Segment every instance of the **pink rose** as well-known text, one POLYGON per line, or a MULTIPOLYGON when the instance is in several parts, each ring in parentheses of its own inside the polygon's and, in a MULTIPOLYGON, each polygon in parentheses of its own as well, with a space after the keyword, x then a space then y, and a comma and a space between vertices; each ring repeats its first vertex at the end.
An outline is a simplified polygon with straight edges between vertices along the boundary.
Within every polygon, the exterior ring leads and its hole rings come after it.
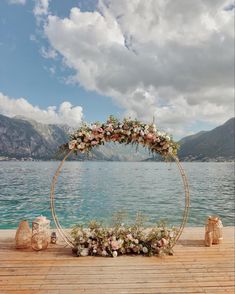
POLYGON ((119 139, 119 135, 117 134, 113 135, 112 134, 111 138, 114 142, 115 141, 119 139))
POLYGON ((132 235, 130 234, 128 234, 127 237, 130 241, 133 241, 134 239, 132 235))
POLYGON ((97 145, 99 143, 96 141, 92 141, 91 144, 93 146, 97 145))
POLYGON ((97 128, 97 132, 102 133, 105 131, 100 127, 101 128, 97 128))
POLYGON ((161 239, 162 246, 166 246, 168 244, 168 240, 167 240, 164 238, 161 239))
POLYGON ((115 240, 111 241, 111 244, 112 250, 118 250, 120 246, 119 242, 115 240))
POLYGON ((151 140, 153 139, 153 134, 149 133, 146 135, 146 139, 151 140))

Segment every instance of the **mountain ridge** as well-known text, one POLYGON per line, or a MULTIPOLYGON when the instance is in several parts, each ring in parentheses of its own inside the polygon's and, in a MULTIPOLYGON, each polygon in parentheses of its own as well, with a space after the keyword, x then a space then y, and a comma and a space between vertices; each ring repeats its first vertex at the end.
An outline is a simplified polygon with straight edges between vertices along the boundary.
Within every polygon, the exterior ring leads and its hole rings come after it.
POLYGON ((234 160, 234 148, 235 144, 234 140, 235 136, 235 118, 233 117, 225 122, 225 123, 209 131, 204 131, 196 134, 192 136, 188 136, 180 140, 179 143, 181 146, 178 153, 180 159, 186 161, 209 161, 213 159, 216 161, 230 160, 234 160))
MULTIPOLYGON (((47 160, 55 160, 60 159, 63 157, 57 153, 59 146, 68 141, 70 128, 68 126, 48 124, 48 125, 37 122, 31 119, 27 121, 27 118, 19 116, 10 118, 0 114, 0 157, 7 159, 16 158, 14 159, 47 160)), ((114 143, 108 143, 103 146, 93 148, 89 155, 83 154, 74 155, 69 158, 72 160, 84 160, 127 161, 140 161, 145 159, 149 156, 147 150, 140 146, 139 151, 134 152, 132 146, 127 146, 123 148, 114 143)))
MULTIPOLYGON (((19 116, 11 118, 0 114, 0 160, 14 159, 18 160, 22 159, 29 160, 57 160, 62 158, 56 152, 59 146, 68 140, 71 129, 67 126, 49 124, 49 125, 44 124, 19 116)), ((202 131, 192 135, 182 138, 179 142, 181 146, 178 153, 180 160, 187 161, 229 161, 234 160, 234 130, 235 118, 231 118, 223 124, 210 131, 202 131)), ((89 156, 82 154, 72 157, 71 160, 94 160, 117 161, 157 161, 161 160, 158 156, 154 157, 150 156, 149 151, 141 146, 135 151, 135 147, 112 143, 108 143, 103 146, 99 146, 99 148, 93 148, 89 156)))

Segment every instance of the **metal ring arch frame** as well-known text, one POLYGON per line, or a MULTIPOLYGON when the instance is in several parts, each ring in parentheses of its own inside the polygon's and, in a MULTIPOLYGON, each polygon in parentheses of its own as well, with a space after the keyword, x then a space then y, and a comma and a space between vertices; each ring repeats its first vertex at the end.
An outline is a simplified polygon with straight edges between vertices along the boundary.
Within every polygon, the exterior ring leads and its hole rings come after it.
MULTIPOLYGON (((60 173, 63 165, 66 160, 71 154, 74 150, 72 148, 65 156, 59 165, 56 171, 52 180, 51 188, 50 193, 50 200, 51 212, 57 229, 59 233, 62 238, 66 243, 68 245, 73 248, 74 246, 73 240, 72 240, 70 236, 62 227, 56 214, 55 207, 55 187, 60 173)), ((174 159, 175 162, 177 166, 181 176, 183 184, 185 197, 185 203, 182 222, 179 228, 176 236, 172 245, 172 249, 180 237, 183 231, 187 221, 189 212, 190 200, 189 186, 186 174, 177 156, 170 154, 171 158, 174 159)))

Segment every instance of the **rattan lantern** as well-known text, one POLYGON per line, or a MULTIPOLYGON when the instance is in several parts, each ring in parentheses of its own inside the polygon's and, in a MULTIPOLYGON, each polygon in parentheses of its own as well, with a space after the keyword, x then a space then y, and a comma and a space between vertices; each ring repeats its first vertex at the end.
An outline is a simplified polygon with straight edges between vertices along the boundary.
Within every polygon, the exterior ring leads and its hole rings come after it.
POLYGON ((19 224, 18 228, 16 232, 15 239, 15 245, 17 249, 25 249, 30 247, 31 245, 31 237, 32 235, 31 230, 29 224, 27 220, 22 220, 19 224))
POLYGON ((32 236, 31 245, 33 249, 37 251, 46 249, 48 246, 48 237, 46 233, 44 232, 40 232, 38 233, 37 233, 32 236))
POLYGON ((43 216, 38 216, 32 223, 32 248, 35 250, 42 250, 47 248, 50 240, 50 220, 43 216))

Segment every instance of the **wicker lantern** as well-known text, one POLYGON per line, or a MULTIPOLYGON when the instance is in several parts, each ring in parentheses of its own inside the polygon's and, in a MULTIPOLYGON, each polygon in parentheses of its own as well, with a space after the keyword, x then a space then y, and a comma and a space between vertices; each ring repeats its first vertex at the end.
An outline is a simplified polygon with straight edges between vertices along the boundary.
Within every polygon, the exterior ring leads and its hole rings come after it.
POLYGON ((223 238, 222 233, 222 229, 223 227, 222 222, 218 216, 209 216, 207 222, 205 229, 205 244, 206 246, 210 246, 213 244, 218 244, 222 243, 223 238))
POLYGON ((31 245, 33 249, 37 251, 46 249, 48 246, 48 240, 47 236, 44 232, 40 232, 38 233, 37 233, 32 236, 31 245))
POLYGON ((47 237, 48 243, 50 240, 50 220, 43 216, 38 216, 32 223, 32 235, 37 234, 35 233, 43 232, 47 237))
POLYGON ((15 245, 17 249, 22 249, 29 248, 31 245, 31 239, 32 235, 31 230, 29 226, 29 224, 27 220, 24 220, 20 222, 18 228, 16 232, 15 239, 15 245))
POLYGON ((32 223, 32 248, 35 250, 39 250, 46 249, 50 240, 50 220, 43 216, 38 216, 32 223))

